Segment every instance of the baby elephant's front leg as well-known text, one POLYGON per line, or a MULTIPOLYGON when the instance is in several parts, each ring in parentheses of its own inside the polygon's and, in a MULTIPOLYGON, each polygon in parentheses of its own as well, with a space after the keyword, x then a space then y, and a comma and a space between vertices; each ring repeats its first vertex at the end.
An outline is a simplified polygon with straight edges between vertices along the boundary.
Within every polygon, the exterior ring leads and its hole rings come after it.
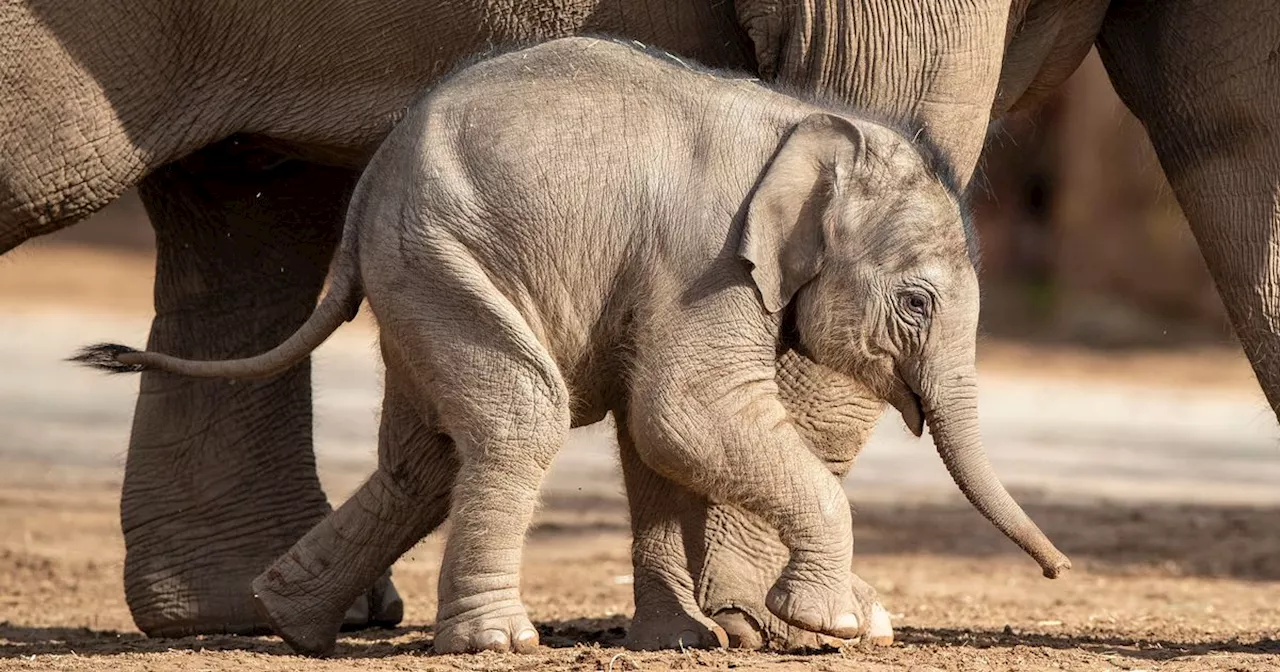
MULTIPOLYGON (((697 541, 690 553, 698 560, 691 566, 698 604, 725 630, 731 646, 743 648, 768 647, 786 649, 817 647, 825 643, 824 637, 789 626, 767 612, 763 601, 768 588, 788 560, 787 548, 780 543, 776 533, 759 519, 733 507, 713 503, 696 515, 686 515, 682 525, 694 528, 697 541)), ((871 434, 886 403, 861 382, 820 365, 791 348, 778 357, 776 379, 781 400, 812 450, 842 481, 871 434)), ((883 646, 892 642, 893 634, 887 611, 881 605, 874 589, 857 576, 855 565, 854 588, 865 630, 860 640, 883 646)))
MULTIPOLYGON (((701 533, 707 508, 707 501, 656 473, 641 461, 632 439, 625 413, 616 413, 615 418, 622 470, 627 494, 632 532, 632 557, 635 610, 625 643, 627 648, 643 650, 726 647, 729 642, 724 630, 700 610, 695 597, 691 561, 696 561, 685 550, 701 546, 701 540, 689 536, 701 533)), ((759 592, 761 599, 769 587, 767 583, 759 592)))
MULTIPOLYGON (((636 456, 622 415, 617 417, 623 469, 631 512, 636 609, 626 644, 632 649, 730 646, 753 649, 767 647, 790 651, 844 642, 790 626, 768 612, 764 605, 765 596, 790 556, 775 531, 758 518, 730 505, 712 504, 649 470, 636 456)), ((811 449, 841 480, 874 428, 885 403, 863 384, 819 365, 792 349, 778 357, 775 378, 782 402, 811 449)), ((874 590, 854 573, 854 595, 865 630, 862 639, 886 645, 892 641, 892 628, 874 590)))
POLYGON ((859 635, 859 620, 853 598, 851 572, 852 522, 848 502, 837 479, 806 449, 779 405, 775 410, 764 400, 733 411, 707 410, 691 418, 690 410, 699 406, 693 399, 684 399, 654 408, 638 407, 634 414, 647 420, 632 425, 652 434, 635 437, 642 457, 654 470, 705 497, 741 507, 768 521, 776 529, 790 552, 790 560, 766 597, 766 607, 785 622, 804 629, 847 639, 859 635))
POLYGON ((740 361, 729 363, 720 358, 723 349, 710 344, 700 353, 687 337, 673 351, 683 354, 679 367, 641 364, 635 368, 642 380, 633 381, 630 425, 641 459, 658 473, 710 500, 740 506, 774 526, 789 551, 789 561, 766 597, 766 607, 785 622, 804 629, 846 639, 860 633, 851 572, 852 526, 850 507, 839 481, 807 447, 778 397, 774 376, 773 354, 767 347, 754 354, 747 347, 730 349, 740 361))
MULTIPOLYGON (((695 540, 689 554, 696 561, 690 564, 697 602, 723 629, 731 646, 748 649, 771 648, 790 650, 845 644, 783 623, 764 607, 764 595, 787 562, 788 551, 772 528, 739 508, 709 503, 705 509, 685 516, 680 525, 691 528, 695 540)), ((809 447, 839 479, 843 479, 872 433, 884 407, 882 399, 858 381, 818 364, 791 348, 778 357, 776 379, 781 400, 809 447)), ((893 629, 874 589, 857 576, 854 566, 854 596, 865 631, 860 640, 883 646, 892 643, 893 629)))

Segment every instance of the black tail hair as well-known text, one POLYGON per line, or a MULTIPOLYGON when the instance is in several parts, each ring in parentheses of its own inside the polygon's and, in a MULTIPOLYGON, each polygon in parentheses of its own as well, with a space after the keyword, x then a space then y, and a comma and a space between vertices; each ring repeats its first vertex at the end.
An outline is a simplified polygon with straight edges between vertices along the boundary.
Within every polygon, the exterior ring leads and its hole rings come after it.
POLYGON ((107 343, 100 343, 81 348, 76 354, 66 360, 76 362, 86 366, 111 373, 134 373, 143 371, 146 367, 140 364, 124 364, 117 359, 119 355, 140 352, 135 349, 124 345, 107 343))

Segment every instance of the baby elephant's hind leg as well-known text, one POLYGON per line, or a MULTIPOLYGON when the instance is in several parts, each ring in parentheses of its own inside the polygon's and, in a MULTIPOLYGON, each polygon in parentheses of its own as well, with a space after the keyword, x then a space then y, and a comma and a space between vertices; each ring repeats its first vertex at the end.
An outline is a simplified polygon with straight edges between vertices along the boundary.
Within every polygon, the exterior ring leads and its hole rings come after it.
MULTIPOLYGON (((658 474, 644 464, 637 453, 622 414, 616 416, 617 434, 633 533, 632 552, 635 611, 626 639, 627 648, 643 650, 724 647, 728 643, 724 630, 701 611, 695 599, 690 562, 700 563, 700 557, 690 557, 686 550, 690 545, 685 535, 700 533, 701 527, 682 523, 682 518, 694 511, 706 512, 706 501, 658 474)), ((701 538, 692 541, 700 546, 701 538)))
POLYGON ((443 522, 448 513, 450 494, 457 468, 455 451, 449 438, 424 422, 406 388, 395 379, 396 363, 388 357, 388 373, 379 440, 379 463, 377 471, 340 507, 323 520, 253 582, 255 601, 275 630, 294 650, 307 655, 327 655, 333 651, 346 608, 404 553, 443 522))
POLYGON ((519 588, 522 551, 545 473, 569 432, 571 420, 569 392, 556 363, 513 305, 488 284, 483 272, 461 266, 457 258, 442 258, 433 271, 413 269, 412 280, 396 284, 394 299, 376 306, 384 339, 393 338, 400 351, 414 355, 412 371, 416 388, 426 395, 457 447, 459 470, 452 494, 449 533, 440 572, 434 646, 436 653, 530 651, 538 645, 538 636, 524 608, 519 588), (446 283, 449 292, 414 285, 425 277, 446 283))
POLYGON ((483 378, 488 384, 478 395, 496 402, 463 414, 465 433, 455 434, 462 461, 453 495, 452 526, 445 550, 439 582, 439 604, 434 645, 436 653, 476 652, 485 650, 527 652, 538 646, 538 635, 526 613, 518 586, 523 546, 535 509, 541 481, 569 430, 568 398, 563 389, 550 390, 526 371, 509 370, 512 376, 489 370, 483 378))

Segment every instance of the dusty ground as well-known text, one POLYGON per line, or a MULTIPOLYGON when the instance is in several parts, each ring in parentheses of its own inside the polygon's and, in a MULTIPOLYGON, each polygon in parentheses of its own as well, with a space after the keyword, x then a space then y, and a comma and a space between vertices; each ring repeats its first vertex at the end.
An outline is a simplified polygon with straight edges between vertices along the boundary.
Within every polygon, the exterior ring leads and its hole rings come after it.
MULTIPOLYGON (((134 257, 36 248, 0 262, 0 524, 0 669, 79 670, 474 669, 680 669, 1243 670, 1280 669, 1280 486, 1275 424, 1237 353, 1226 351, 1109 355, 993 344, 983 349, 984 425, 993 460, 1035 519, 1075 563, 1075 571, 1052 583, 955 496, 926 444, 908 440, 889 422, 861 459, 849 486, 858 507, 858 572, 880 589, 900 636, 894 647, 796 656, 730 652, 635 654, 618 648, 631 609, 627 529, 612 462, 598 432, 579 433, 549 478, 546 505, 527 544, 524 596, 548 646, 535 656, 429 656, 439 538, 426 540, 395 567, 395 578, 407 602, 405 628, 347 636, 334 659, 320 662, 295 657, 275 638, 145 639, 133 628, 121 592, 122 547, 117 501, 132 382, 105 380, 57 362, 74 344, 106 337, 139 343, 147 322, 149 279, 145 264, 134 257)), ((337 502, 368 472, 377 383, 368 334, 354 331, 328 342, 317 358, 317 447, 325 486, 337 502)))

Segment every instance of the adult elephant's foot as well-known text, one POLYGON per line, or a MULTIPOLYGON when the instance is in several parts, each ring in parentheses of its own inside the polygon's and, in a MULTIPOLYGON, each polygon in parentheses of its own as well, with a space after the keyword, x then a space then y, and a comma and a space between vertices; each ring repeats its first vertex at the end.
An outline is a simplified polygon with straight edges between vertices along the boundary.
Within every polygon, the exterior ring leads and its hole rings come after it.
MULTIPOLYGON (((330 511, 316 475, 311 433, 310 368, 304 364, 273 378, 256 381, 195 380, 151 371, 142 375, 125 472, 121 512, 126 551, 124 573, 126 598, 137 627, 151 636, 269 632, 268 623, 255 612, 250 581, 330 511)), ((289 161, 266 164, 226 142, 157 171, 143 181, 140 191, 157 236, 155 312, 148 348, 202 360, 258 354, 281 342, 309 315, 324 279, 342 218, 342 200, 356 177, 352 173, 289 161)), ((391 623, 398 621, 401 608, 385 584, 364 622, 391 623)))
POLYGON ((389 572, 376 582, 369 592, 358 597, 355 603, 344 613, 341 630, 357 630, 376 627, 393 627, 402 621, 404 610, 403 601, 392 581, 389 572))

